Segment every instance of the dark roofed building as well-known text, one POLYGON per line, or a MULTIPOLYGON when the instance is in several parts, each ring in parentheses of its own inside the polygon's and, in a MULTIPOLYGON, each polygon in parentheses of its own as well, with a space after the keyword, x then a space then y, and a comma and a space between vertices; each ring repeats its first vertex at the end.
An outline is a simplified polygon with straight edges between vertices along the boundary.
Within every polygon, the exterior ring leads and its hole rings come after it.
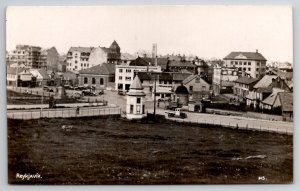
POLYGON ((225 60, 230 60, 234 59, 241 60, 253 60, 262 61, 266 61, 265 57, 262 54, 258 52, 231 52, 231 53, 227 55, 224 59, 225 60))
POLYGON ((260 80, 256 78, 243 77, 241 77, 234 81, 233 92, 234 94, 240 98, 245 99, 249 94, 249 92, 253 90, 253 86, 260 80))
POLYGON ((172 72, 181 72, 182 70, 186 70, 191 72, 192 73, 196 72, 195 71, 195 69, 196 65, 194 63, 187 61, 169 61, 167 67, 167 71, 172 72))
POLYGON ((223 57, 225 67, 234 67, 238 68, 239 71, 242 71, 250 75, 251 77, 256 78, 260 78, 264 76, 266 72, 266 59, 262 54, 257 51, 255 52, 232 52, 229 54, 224 58, 223 57))
POLYGON ((279 92, 276 97, 273 107, 275 108, 277 107, 281 108, 282 115, 283 119, 283 121, 293 121, 293 93, 291 92, 279 92))
POLYGON ((130 62, 129 66, 156 66, 156 65, 161 67, 162 71, 165 71, 167 69, 168 59, 166 58, 155 58, 143 57, 139 57, 134 60, 130 62))
POLYGON ((79 71, 79 85, 82 86, 93 86, 97 88, 95 89, 99 89, 112 88, 114 84, 115 74, 115 65, 111 64, 104 64, 100 65, 97 65, 93 67, 85 69, 79 71))

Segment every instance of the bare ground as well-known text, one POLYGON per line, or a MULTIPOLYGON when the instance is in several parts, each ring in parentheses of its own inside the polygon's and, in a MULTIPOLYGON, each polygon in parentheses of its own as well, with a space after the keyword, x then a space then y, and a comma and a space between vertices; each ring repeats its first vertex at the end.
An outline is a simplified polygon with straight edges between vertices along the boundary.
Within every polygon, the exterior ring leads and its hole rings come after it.
POLYGON ((87 118, 85 119, 45 119, 26 121, 8 120, 8 153, 9 183, 14 184, 190 184, 243 183, 291 183, 293 179, 293 136, 222 128, 207 128, 173 123, 143 124, 124 121, 117 118, 100 119, 87 118), (16 173, 38 173, 43 177, 40 179, 21 180, 16 178, 16 173), (265 158, 245 159, 247 156, 265 155, 265 158), (62 125, 69 125, 73 127, 69 131, 62 130, 62 125))

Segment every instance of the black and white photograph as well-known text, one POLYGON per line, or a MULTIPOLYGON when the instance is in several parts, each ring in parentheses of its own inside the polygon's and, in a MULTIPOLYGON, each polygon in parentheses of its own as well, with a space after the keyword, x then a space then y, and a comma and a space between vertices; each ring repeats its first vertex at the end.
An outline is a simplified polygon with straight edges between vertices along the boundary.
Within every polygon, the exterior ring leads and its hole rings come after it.
POLYGON ((294 179, 293 135, 294 131, 293 72, 293 7, 286 5, 175 5, 141 5, 115 6, 8 6, 6 10, 6 54, 7 144, 8 185, 104 185, 239 184, 292 184, 294 179))

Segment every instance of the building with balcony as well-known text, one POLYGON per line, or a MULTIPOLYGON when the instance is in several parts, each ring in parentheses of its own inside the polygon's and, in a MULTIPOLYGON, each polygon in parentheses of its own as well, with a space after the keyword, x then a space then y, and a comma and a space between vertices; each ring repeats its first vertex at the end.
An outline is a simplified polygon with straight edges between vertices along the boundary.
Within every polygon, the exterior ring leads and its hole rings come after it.
POLYGON ((43 62, 41 62, 40 58, 41 51, 41 47, 28 45, 17 45, 15 49, 9 52, 7 56, 7 61, 8 65, 13 65, 11 64, 18 65, 25 65, 27 69, 28 68, 40 68, 44 67, 43 62))

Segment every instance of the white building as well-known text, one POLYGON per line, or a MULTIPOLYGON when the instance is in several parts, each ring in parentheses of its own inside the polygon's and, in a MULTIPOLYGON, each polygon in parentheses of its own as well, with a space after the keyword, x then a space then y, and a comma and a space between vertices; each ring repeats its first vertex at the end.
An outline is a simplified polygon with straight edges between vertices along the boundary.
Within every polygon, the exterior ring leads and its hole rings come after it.
POLYGON ((146 117, 145 110, 145 98, 146 94, 143 92, 143 88, 140 80, 138 76, 136 76, 133 81, 131 85, 130 84, 130 89, 128 93, 127 94, 126 113, 127 120, 128 119, 140 119, 146 117))
POLYGON ((82 69, 85 69, 90 67, 89 60, 90 54, 93 49, 93 47, 71 47, 68 52, 67 57, 67 64, 66 69, 70 71, 78 71, 82 69))
POLYGON ((262 54, 257 51, 255 52, 232 52, 223 59, 225 63, 224 64, 225 67, 234 67, 238 68, 239 71, 243 71, 250 75, 253 78, 260 78, 264 76, 266 72, 266 61, 267 61, 262 54))
POLYGON ((128 91, 131 83, 132 83, 135 75, 135 73, 140 72, 147 72, 145 71, 152 72, 161 72, 161 67, 159 66, 128 66, 118 65, 116 66, 115 79, 115 89, 118 90, 128 91))

